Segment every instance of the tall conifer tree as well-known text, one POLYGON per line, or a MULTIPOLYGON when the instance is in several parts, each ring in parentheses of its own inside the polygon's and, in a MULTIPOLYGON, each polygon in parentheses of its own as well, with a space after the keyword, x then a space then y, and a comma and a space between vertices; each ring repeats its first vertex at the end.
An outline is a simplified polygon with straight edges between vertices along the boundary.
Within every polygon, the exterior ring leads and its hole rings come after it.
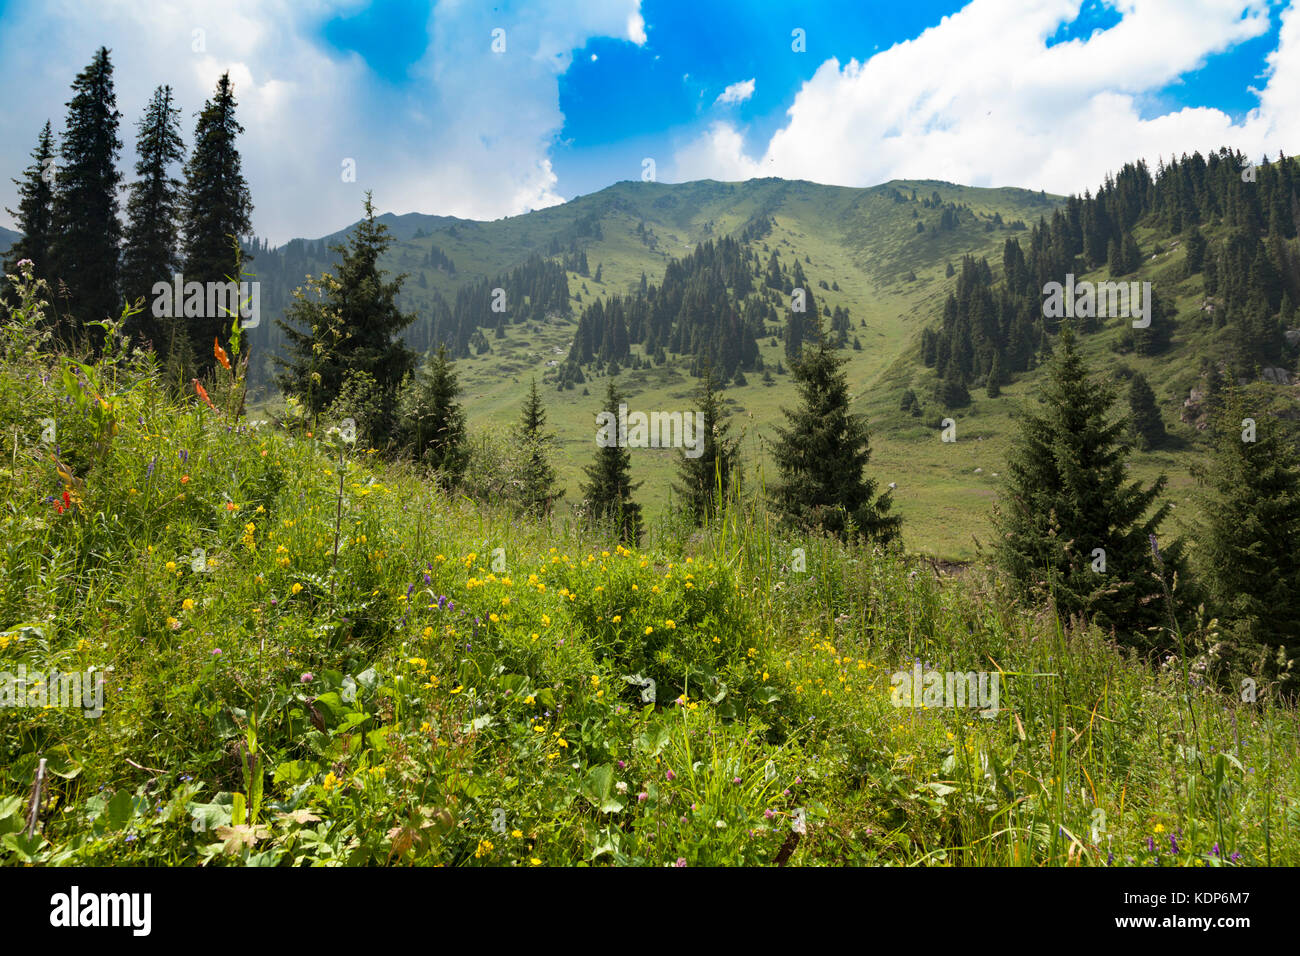
POLYGON ((1165 442, 1166 430, 1152 389, 1144 377, 1138 372, 1133 377, 1130 383, 1128 394, 1131 433, 1138 450, 1145 451, 1157 448, 1165 442))
POLYGON ((50 122, 47 121, 41 131, 36 148, 31 152, 32 164, 24 170, 23 180, 12 180, 18 188, 19 210, 6 210, 14 218, 21 236, 8 251, 4 264, 4 272, 16 273, 16 263, 24 259, 32 259, 34 266, 33 273, 36 278, 49 280, 50 255, 52 239, 52 215, 55 150, 50 122))
POLYGON ((1284 434, 1278 421, 1267 415, 1250 416, 1235 388, 1228 390, 1224 411, 1213 420, 1215 444, 1207 469, 1198 476, 1204 487, 1197 565, 1212 607, 1237 647, 1238 659, 1249 657, 1253 651, 1266 647, 1265 661, 1275 665, 1280 650, 1282 661, 1300 656, 1300 555, 1295 548, 1300 536, 1300 461, 1293 438, 1284 434), (1254 423, 1253 429, 1243 427, 1247 418, 1254 423))
POLYGON ((738 463, 738 451, 734 441, 728 435, 730 424, 723 420, 719 392, 710 366, 706 366, 701 384, 697 390, 697 400, 702 416, 702 433, 696 440, 703 443, 702 453, 695 457, 683 456, 679 464, 679 482, 674 485, 674 490, 682 499, 684 508, 696 524, 705 524, 714 514, 719 500, 724 500, 733 483, 738 463))
POLYGON ((179 222, 182 198, 182 182, 172 174, 172 167, 184 159, 184 149, 180 134, 180 110, 175 106, 171 86, 162 86, 156 89, 138 126, 136 175, 140 178, 130 185, 127 206, 128 219, 122 268, 122 289, 127 302, 144 299, 144 307, 134 318, 133 332, 149 339, 160 353, 167 346, 165 332, 152 310, 152 286, 159 281, 171 282, 173 273, 179 270, 179 222))
POLYGON ((67 293, 56 292, 56 306, 66 309, 69 333, 80 336, 87 322, 116 318, 122 308, 119 296, 119 264, 121 225, 118 219, 118 190, 121 177, 116 164, 122 144, 117 135, 119 122, 109 50, 101 47, 74 82, 61 148, 62 161, 56 173, 52 210, 52 249, 50 277, 65 284, 67 293))
MULTIPOLYGON (((1128 480, 1124 469, 1131 450, 1123 438, 1127 422, 1112 413, 1118 397, 1110 384, 1094 378, 1075 348, 1073 331, 1066 323, 1050 362, 1039 412, 1023 409, 1008 466, 1005 489, 994 509, 998 560, 1008 577, 1026 596, 1050 590, 1063 617, 1082 614, 1106 629, 1115 628, 1128 643, 1145 644, 1154 641, 1149 627, 1167 628, 1171 622, 1150 541, 1168 514, 1169 504, 1155 505, 1167 482, 1162 475, 1149 488, 1128 480)), ((1159 544, 1161 566, 1169 578, 1184 566, 1183 545, 1177 540, 1159 544)))
POLYGON ((333 403, 351 372, 365 372, 375 381, 382 397, 372 438, 381 444, 392 435, 398 388, 414 366, 414 355, 398 337, 416 316, 399 311, 396 301, 405 273, 387 281, 377 261, 393 241, 386 224, 376 221, 370 193, 365 198, 365 216, 348 236, 348 244, 330 247, 341 257, 337 278, 327 273, 311 285, 317 296, 314 300, 301 293, 277 323, 286 336, 289 358, 276 360, 282 371, 278 379, 283 390, 301 397, 314 414, 322 411, 333 403))
POLYGON ((400 403, 401 433, 409 452, 435 472, 440 483, 446 488, 453 488, 460 483, 470 459, 466 443, 466 415, 457 398, 460 389, 457 375, 445 345, 441 344, 433 358, 402 386, 400 403))
POLYGON ((524 456, 522 497, 525 511, 538 516, 549 514, 555 502, 565 495, 565 490, 557 487, 556 470, 549 461, 548 449, 554 442, 554 435, 546 430, 546 411, 534 377, 531 383, 529 394, 522 408, 518 434, 524 456))
POLYGON ((790 367, 802 404, 796 411, 781 409, 791 427, 775 429, 778 437, 771 450, 780 474, 780 482, 772 489, 771 498, 778 511, 792 524, 842 535, 847 532, 850 518, 856 529, 870 540, 887 544, 899 535, 901 518, 888 514, 893 500, 889 490, 877 497, 875 481, 866 477, 864 470, 871 457, 866 417, 851 413, 847 378, 843 367, 847 360, 837 355, 832 345, 818 334, 816 346, 805 349, 803 357, 790 367))
MULTIPOLYGON (((184 237, 183 273, 186 282, 213 282, 240 281, 240 265, 235 243, 251 232, 252 203, 235 140, 244 130, 235 117, 236 102, 229 73, 220 76, 213 99, 207 101, 196 123, 193 151, 185 168, 184 237)), ((185 319, 199 371, 208 371, 215 362, 211 341, 228 333, 234 320, 232 315, 208 315, 185 319)))
POLYGON ((642 532, 641 506, 632 500, 632 493, 641 485, 630 480, 630 452, 625 445, 627 436, 619 419, 619 407, 625 400, 611 376, 608 383, 603 411, 612 417, 612 424, 607 424, 598 434, 599 441, 595 461, 585 468, 587 480, 581 489, 593 519, 612 521, 623 542, 634 547, 639 543, 642 532))

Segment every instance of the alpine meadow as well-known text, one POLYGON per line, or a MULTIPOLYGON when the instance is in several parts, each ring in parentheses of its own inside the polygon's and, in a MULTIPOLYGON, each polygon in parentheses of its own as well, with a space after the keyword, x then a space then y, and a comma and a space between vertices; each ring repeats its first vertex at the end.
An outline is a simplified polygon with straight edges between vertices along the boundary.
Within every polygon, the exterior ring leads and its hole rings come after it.
MULTIPOLYGON (((74 63, 60 44, 5 125, 9 229, 0 229, 0 867, 1017 867, 1229 869, 1300 866, 1300 159, 1300 128, 1270 98, 1300 74, 1300 10, 1292 3, 1206 1, 1235 32, 1154 79, 1106 78, 1107 42, 1153 22, 1155 3, 1024 2, 1023 38, 992 0, 893 10, 873 35, 847 5, 754 12, 751 25, 706 30, 754 61, 688 39, 680 3, 610 0, 600 14, 527 3, 485 12, 419 3, 419 30, 392 4, 328 4, 294 28, 240 2, 246 21, 284 34, 276 48, 179 5, 164 17, 182 53, 153 57, 102 10, 80 27, 74 63), (1036 79, 1012 78, 1001 58, 1034 57, 1036 79), (938 40, 963 28, 974 51, 948 53, 938 40), (934 77, 907 66, 928 49, 934 77), (1069 125, 1099 115, 1086 137, 1069 125)), ((0 37, 46 16, 15 3, 0 37)))

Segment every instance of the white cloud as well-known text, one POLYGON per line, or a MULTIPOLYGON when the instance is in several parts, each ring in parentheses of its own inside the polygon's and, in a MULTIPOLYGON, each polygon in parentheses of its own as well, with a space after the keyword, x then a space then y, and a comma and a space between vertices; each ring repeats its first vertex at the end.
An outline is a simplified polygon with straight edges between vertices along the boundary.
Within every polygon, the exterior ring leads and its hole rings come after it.
POLYGON ((154 86, 171 83, 183 111, 182 136, 190 146, 195 116, 224 70, 231 70, 244 135, 238 140, 255 205, 254 228, 273 242, 328 233, 359 217, 363 190, 373 188, 378 211, 420 211, 489 219, 563 202, 548 155, 565 120, 559 108, 559 77, 593 37, 609 37, 642 44, 647 40, 639 0, 545 0, 505 14, 466 0, 439 0, 430 12, 428 50, 410 70, 415 83, 393 84, 377 77, 357 54, 343 54, 316 39, 323 22, 359 11, 359 0, 227 0, 219 10, 200 0, 105 0, 90 6, 76 0, 16 0, 6 9, 0 39, 0 86, 25 91, 0 113, 0 206, 16 207, 16 191, 7 180, 24 168, 45 118, 62 131, 69 85, 101 43, 112 50, 123 148, 120 167, 128 172, 134 163, 135 124, 154 86), (492 29, 505 29, 506 53, 492 53, 492 29), (356 160, 356 183, 341 182, 342 162, 356 160), (205 29, 205 51, 193 52, 192 30, 205 29))
POLYGON ((639 8, 629 13, 627 17, 626 33, 627 39, 637 45, 644 45, 647 41, 645 22, 639 10, 639 8))
POLYGON ((1237 124, 1216 108, 1188 108, 1143 120, 1145 98, 1200 67, 1208 57, 1267 31, 1267 0, 1120 0, 1121 23, 1092 37, 1047 47, 1047 39, 1078 14, 1081 0, 975 0, 917 37, 861 61, 824 61, 796 95, 785 126, 773 134, 760 156, 745 154, 741 130, 715 125, 678 151, 672 172, 677 178, 778 176, 846 185, 870 185, 896 178, 934 178, 975 185, 1014 185, 1065 193, 1094 188, 1108 172, 1137 157, 1155 158, 1228 144, 1253 155, 1300 150, 1300 15, 1294 5, 1285 12, 1282 36, 1259 107, 1237 124))
POLYGON ((1300 4, 1293 3, 1282 13, 1279 46, 1268 56, 1269 74, 1267 85, 1261 93, 1260 119, 1268 124, 1267 136, 1270 142, 1290 146, 1294 149, 1300 142, 1300 4))
POLYGON ((731 105, 742 103, 752 97, 755 87, 755 78, 739 82, 728 85, 716 99, 714 104, 731 105))
POLYGON ((675 157, 676 170, 679 180, 706 179, 715 179, 723 181, 740 181, 764 175, 761 163, 750 159, 745 155, 742 135, 732 125, 718 121, 710 127, 707 133, 694 141, 678 152, 675 157))

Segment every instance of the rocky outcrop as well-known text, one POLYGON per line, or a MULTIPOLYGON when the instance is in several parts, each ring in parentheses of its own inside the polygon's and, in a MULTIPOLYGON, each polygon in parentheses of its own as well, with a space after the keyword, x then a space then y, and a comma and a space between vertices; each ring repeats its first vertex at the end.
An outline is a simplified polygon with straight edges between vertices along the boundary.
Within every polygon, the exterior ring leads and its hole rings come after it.
POLYGON ((1184 401, 1180 416, 1182 422, 1193 425, 1199 432, 1208 427, 1208 413, 1204 406, 1205 392, 1199 388, 1192 388, 1188 398, 1184 401))

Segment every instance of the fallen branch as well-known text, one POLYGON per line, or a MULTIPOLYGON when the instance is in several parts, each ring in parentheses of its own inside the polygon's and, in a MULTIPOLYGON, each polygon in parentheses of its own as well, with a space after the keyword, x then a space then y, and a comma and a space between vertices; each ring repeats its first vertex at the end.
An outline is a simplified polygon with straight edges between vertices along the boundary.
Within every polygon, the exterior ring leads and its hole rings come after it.
POLYGON ((46 759, 41 757, 34 782, 29 808, 27 827, 27 837, 30 841, 34 835, 39 818, 39 813, 41 802, 41 791, 45 775, 46 765, 46 759))
POLYGON ((126 763, 138 769, 146 771, 156 775, 163 775, 167 771, 160 770, 153 768, 149 768, 135 762, 129 758, 124 758, 126 763))

